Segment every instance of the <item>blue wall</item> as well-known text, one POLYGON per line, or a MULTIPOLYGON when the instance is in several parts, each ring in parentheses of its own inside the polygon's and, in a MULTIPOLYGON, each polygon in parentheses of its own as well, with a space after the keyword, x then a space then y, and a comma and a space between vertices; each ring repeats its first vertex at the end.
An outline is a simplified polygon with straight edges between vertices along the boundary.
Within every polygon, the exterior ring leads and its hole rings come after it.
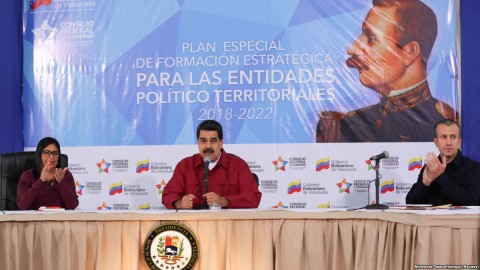
POLYGON ((0 10, 0 80, 0 139, 0 153, 23 151, 22 94, 22 5, 23 1, 17 0, 13 1, 3 1, 0 10))
POLYGON ((480 56, 478 47, 480 43, 480 25, 479 21, 480 15, 480 1, 476 0, 461 0, 460 16, 461 28, 461 54, 462 63, 461 67, 462 93, 462 112, 463 144, 463 149, 465 154, 479 161, 480 161, 480 111, 479 107, 480 101, 480 56))
MULTIPOLYGON (((22 80, 22 12, 23 1, 15 0, 13 1, 3 1, 0 11, 0 34, 1 38, 0 47, 0 86, 2 95, 0 99, 0 153, 23 151, 22 80)), ((478 77, 480 73, 480 55, 477 48, 480 43, 480 24, 477 20, 480 16, 480 0, 461 0, 460 5, 461 34, 462 82, 462 95, 461 99, 462 105, 463 149, 465 154, 480 161, 480 115, 478 107, 480 103, 480 81, 478 77)))

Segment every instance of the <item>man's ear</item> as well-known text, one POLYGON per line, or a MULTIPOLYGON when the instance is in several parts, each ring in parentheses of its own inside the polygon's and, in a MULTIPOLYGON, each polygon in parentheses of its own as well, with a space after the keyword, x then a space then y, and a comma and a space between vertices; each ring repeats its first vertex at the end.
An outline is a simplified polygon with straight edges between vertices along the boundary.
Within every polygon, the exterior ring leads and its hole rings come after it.
POLYGON ((415 41, 411 41, 404 46, 403 45, 404 61, 406 65, 410 65, 413 62, 418 58, 420 58, 421 54, 420 47, 419 43, 415 41))

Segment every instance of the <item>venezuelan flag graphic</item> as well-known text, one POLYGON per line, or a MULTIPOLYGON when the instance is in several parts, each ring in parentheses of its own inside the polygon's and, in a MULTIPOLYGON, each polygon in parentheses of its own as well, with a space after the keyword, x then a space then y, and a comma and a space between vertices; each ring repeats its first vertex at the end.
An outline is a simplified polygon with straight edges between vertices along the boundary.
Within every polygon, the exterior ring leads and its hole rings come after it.
POLYGON ((408 161, 408 170, 411 171, 412 171, 416 169, 421 169, 422 167, 422 157, 421 155, 417 158, 413 158, 408 161))
POLYGON ((31 10, 36 9, 43 5, 50 5, 52 1, 53 0, 31 0, 30 3, 30 8, 33 9, 31 10))
POLYGON ((329 202, 323 204, 319 204, 315 207, 318 208, 330 208, 331 202, 330 204, 330 200, 329 202))
POLYGON ((385 181, 380 184, 380 191, 383 195, 384 194, 388 192, 393 192, 394 190, 394 179, 393 179, 389 181, 385 181))
POLYGON ((317 160, 316 165, 316 170, 317 172, 331 168, 330 167, 330 160, 328 156, 327 158, 323 159, 321 159, 317 160))
POLYGON ((297 192, 301 192, 302 188, 301 187, 301 180, 297 180, 299 181, 291 182, 288 184, 288 194, 292 194, 297 192))
POLYGON ((140 205, 136 208, 138 209, 136 210, 149 210, 150 208, 150 203, 146 203, 148 204, 140 205))
POLYGON ((121 194, 123 191, 123 182, 118 182, 120 183, 114 183, 109 186, 109 195, 121 194))
POLYGON ((145 171, 149 171, 149 159, 146 160, 137 162, 136 165, 136 173, 140 173, 145 171))

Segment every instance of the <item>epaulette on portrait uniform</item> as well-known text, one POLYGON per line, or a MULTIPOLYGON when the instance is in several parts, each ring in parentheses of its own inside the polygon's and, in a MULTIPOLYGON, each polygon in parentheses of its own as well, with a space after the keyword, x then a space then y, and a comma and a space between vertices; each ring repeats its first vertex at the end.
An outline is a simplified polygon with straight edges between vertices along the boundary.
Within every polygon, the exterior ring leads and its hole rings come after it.
POLYGON ((344 113, 344 118, 350 118, 354 117, 358 114, 365 114, 375 110, 376 109, 378 109, 378 104, 374 104, 369 106, 360 108, 355 110, 344 113))
POLYGON ((449 105, 441 101, 436 100, 438 101, 435 103, 435 107, 438 113, 443 117, 447 119, 450 119, 455 121, 459 121, 459 114, 449 105))
POLYGON ((341 122, 345 118, 345 113, 333 111, 324 111, 319 113, 319 120, 317 124, 316 137, 316 142, 338 142, 340 138, 341 122))

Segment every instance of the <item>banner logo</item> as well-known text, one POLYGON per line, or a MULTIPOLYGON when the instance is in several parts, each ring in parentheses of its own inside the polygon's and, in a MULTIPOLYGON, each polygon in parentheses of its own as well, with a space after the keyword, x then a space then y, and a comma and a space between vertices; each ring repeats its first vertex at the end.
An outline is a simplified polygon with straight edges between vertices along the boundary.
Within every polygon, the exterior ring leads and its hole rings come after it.
POLYGON ((77 195, 82 196, 83 194, 83 190, 85 187, 85 185, 81 185, 79 181, 75 181, 75 183, 76 191, 77 195))
POLYGON ((129 165, 129 160, 127 159, 123 159, 121 160, 112 160, 111 165, 112 163, 112 170, 116 172, 124 172, 128 171, 129 165))
POLYGON ((366 163, 368 167, 368 171, 373 170, 371 169, 375 170, 376 168, 376 166, 372 164, 371 160, 366 160, 365 163, 366 163))
POLYGON ((77 163, 70 163, 72 164, 68 164, 68 169, 71 173, 75 175, 88 174, 88 170, 87 169, 84 165, 77 163))
POLYGON ((88 194, 99 194, 102 192, 103 188, 102 189, 103 183, 99 181, 88 181, 86 182, 85 183, 85 193, 88 194))
POLYGON ((336 184, 339 188, 339 193, 344 193, 342 192, 349 193, 350 193, 350 189, 349 189, 352 184, 353 183, 348 183, 345 178, 342 181, 336 184))
POLYGON ((151 162, 150 165, 150 169, 152 173, 173 173, 174 169, 174 166, 165 162, 151 162))
POLYGON ((150 170, 150 166, 149 159, 141 161, 140 161, 136 163, 136 173, 141 173, 145 171, 145 172, 150 170))
POLYGON ((155 185, 155 186, 158 190, 158 194, 161 195, 163 194, 164 188, 166 186, 166 182, 163 178, 162 181, 162 182, 158 184, 155 185))
POLYGON ((396 183, 395 181, 395 192, 399 194, 408 194, 408 193, 411 188, 413 184, 414 183, 406 182, 401 182, 397 181, 396 183))
POLYGON ((290 182, 288 185, 288 194, 298 193, 302 191, 302 185, 301 180, 297 180, 299 181, 290 182))
POLYGON ((247 161, 247 163, 252 173, 264 172, 264 169, 263 169, 261 164, 259 164, 255 161, 247 161))
POLYGON ((104 158, 103 158, 101 162, 97 163, 96 165, 99 169, 99 173, 106 172, 104 173, 109 173, 109 168, 111 165, 111 163, 107 163, 104 158))
POLYGON ((346 172, 350 172, 357 171, 356 167, 347 160, 333 160, 329 163, 331 163, 331 171, 346 172))
POLYGON ((305 157, 299 156, 301 157, 290 157, 288 162, 289 164, 289 169, 294 170, 305 170, 307 166, 307 158, 305 157))
POLYGON ((271 208, 288 208, 288 207, 284 205, 280 200, 277 204, 278 205, 276 205, 271 208))
POLYGON ((391 170, 395 170, 399 168, 400 164, 400 160, 398 156, 390 156, 387 158, 382 159, 382 165, 383 169, 391 170))
POLYGON ((370 185, 371 180, 365 179, 354 179, 353 182, 353 186, 354 192, 368 192, 370 185))
POLYGON ((111 210, 112 208, 111 206, 107 206, 105 202, 103 202, 102 205, 98 206, 97 209, 98 210, 111 210))
POLYGON ((193 269, 199 257, 199 245, 195 235, 186 227, 180 224, 174 223, 165 223, 156 227, 148 234, 143 247, 143 255, 146 262, 150 269, 171 270, 169 269, 189 270, 193 269))
POLYGON ((422 157, 421 155, 417 158, 413 158, 408 161, 408 170, 411 171, 412 171, 416 169, 421 169, 422 167, 422 157))
POLYGON ((52 2, 52 0, 31 0, 30 3, 30 9, 33 10, 39 8, 39 7, 44 5, 46 6, 51 4, 52 2))
POLYGON ((331 204, 329 200, 327 203, 321 204, 319 204, 315 207, 318 208, 330 208, 331 204))
POLYGON ((384 194, 388 192, 393 192, 394 190, 394 179, 391 180, 382 182, 380 185, 380 191, 383 195, 384 194))
POLYGON ((150 202, 147 203, 143 205, 139 205, 137 208, 137 210, 150 210, 150 202))
POLYGON ((327 195, 328 193, 327 189, 323 186, 317 183, 304 183, 302 186, 303 195, 304 194, 320 194, 327 195))
POLYGON ((121 194, 123 191, 123 183, 122 181, 118 183, 114 183, 110 185, 109 190, 109 195, 112 196, 116 194, 121 194))
POLYGON ((55 35, 58 31, 58 29, 50 26, 47 20, 44 20, 42 24, 39 28, 36 28, 32 29, 32 31, 35 37, 35 39, 38 39, 42 41, 52 41, 55 35))
POLYGON ((127 184, 123 186, 124 191, 124 195, 143 196, 148 196, 148 192, 146 188, 141 186, 140 184, 127 184))
POLYGON ((113 203, 112 208, 110 209, 115 210, 126 210, 126 211, 130 210, 130 204, 128 203, 113 203))
POLYGON ((317 160, 315 166, 316 167, 316 171, 319 172, 323 170, 326 170, 330 168, 330 158, 328 157, 326 158, 317 160))
POLYGON ((281 170, 281 171, 285 171, 285 166, 286 166, 288 162, 284 160, 283 160, 281 156, 279 156, 277 160, 272 161, 272 162, 275 167, 275 172, 281 170))
POLYGON ((289 207, 290 209, 299 208, 303 208, 303 209, 307 208, 307 203, 305 202, 291 202, 289 203, 289 207))

